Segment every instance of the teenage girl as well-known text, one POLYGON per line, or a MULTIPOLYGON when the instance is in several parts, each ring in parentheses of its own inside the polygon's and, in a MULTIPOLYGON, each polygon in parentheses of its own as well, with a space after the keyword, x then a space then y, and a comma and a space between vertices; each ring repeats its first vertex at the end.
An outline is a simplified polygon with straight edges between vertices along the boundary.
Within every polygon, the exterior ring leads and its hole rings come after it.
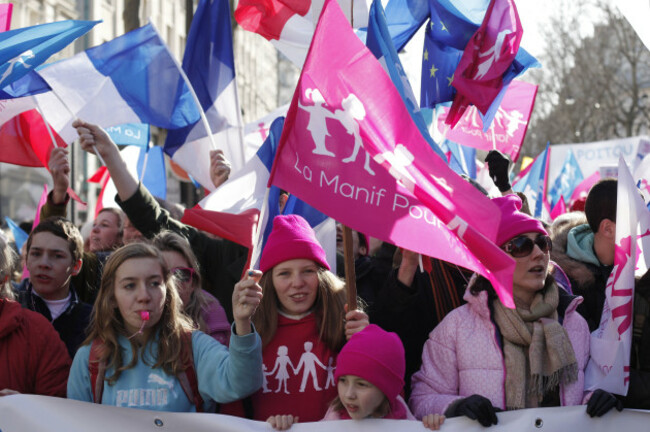
POLYGON ((111 405, 163 411, 187 412, 211 410, 215 402, 221 403, 239 399, 252 393, 262 386, 261 340, 251 324, 251 317, 262 299, 261 290, 255 286, 239 287, 234 290, 232 299, 234 319, 229 349, 201 331, 195 330, 193 324, 181 311, 181 305, 174 279, 169 271, 161 253, 157 248, 141 243, 134 243, 121 248, 111 254, 105 265, 99 293, 95 303, 88 338, 75 355, 68 383, 68 398, 111 405), (91 372, 91 368, 99 370, 105 369, 104 381, 91 372), (93 349, 93 365, 88 364, 93 349), (187 381, 194 391, 187 391, 187 381))

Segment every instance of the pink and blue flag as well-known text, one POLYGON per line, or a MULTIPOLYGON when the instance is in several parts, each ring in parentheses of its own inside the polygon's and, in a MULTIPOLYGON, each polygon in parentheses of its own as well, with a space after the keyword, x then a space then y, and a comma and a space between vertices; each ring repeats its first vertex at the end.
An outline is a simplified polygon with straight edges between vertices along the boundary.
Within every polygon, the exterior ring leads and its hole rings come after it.
POLYGON ((599 327, 591 334, 590 349, 590 359, 585 372, 585 390, 601 389, 623 396, 627 395, 630 379, 630 367, 631 345, 634 319, 635 276, 640 277, 647 273, 650 263, 650 213, 639 193, 625 160, 620 156, 618 168, 617 209, 616 225, 614 266, 607 280, 605 291, 605 301, 599 327))
POLYGON ((23 76, 44 62, 52 55, 64 48, 76 39, 91 30, 99 21, 81 21, 69 20, 49 23, 7 31, 0 33, 0 88, 4 88, 23 76))
POLYGON ((449 113, 446 119, 446 123, 454 127, 470 104, 476 106, 481 113, 486 114, 488 110, 504 86, 503 76, 511 66, 518 52, 523 32, 514 0, 491 0, 481 25, 466 46, 453 78, 452 84, 458 92, 453 102, 449 113))
POLYGON ((573 191, 567 204, 569 208, 572 208, 576 201, 586 199, 589 191, 594 184, 600 180, 600 175, 599 171, 595 171, 576 186, 573 191))
POLYGON ((527 131, 537 92, 538 86, 521 81, 513 80, 507 88, 494 116, 492 123, 485 128, 483 117, 476 107, 470 106, 465 112, 456 126, 451 130, 444 123, 450 109, 443 105, 437 119, 438 134, 443 134, 448 139, 464 145, 487 151, 496 149, 509 156, 513 162, 517 161, 527 131))
POLYGON ((352 31, 337 2, 326 0, 287 118, 269 182, 294 194, 327 215, 356 230, 417 252, 449 261, 478 272, 491 281, 504 304, 512 307, 512 276, 515 262, 493 243, 501 214, 492 202, 451 170, 432 150, 418 129, 394 85, 377 60, 352 31))
MULTIPOLYGON (((243 127, 236 87, 231 18, 229 0, 201 0, 196 9, 188 37, 182 66, 196 94, 205 113, 212 135, 210 137, 202 120, 181 128, 169 131, 164 146, 165 153, 204 187, 209 190, 215 189, 209 175, 210 164, 209 150, 218 148, 224 151, 225 157, 231 164, 231 171, 235 172, 243 167, 245 160, 243 139, 243 127)), ((185 85, 180 80, 179 85, 185 85)))

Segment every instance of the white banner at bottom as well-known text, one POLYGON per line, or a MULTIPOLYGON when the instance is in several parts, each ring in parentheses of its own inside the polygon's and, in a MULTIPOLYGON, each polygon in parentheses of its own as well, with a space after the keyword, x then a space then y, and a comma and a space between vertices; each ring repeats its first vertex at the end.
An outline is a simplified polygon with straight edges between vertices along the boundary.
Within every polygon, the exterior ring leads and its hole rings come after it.
MULTIPOLYGON (((0 432, 47 432, 51 431, 80 432, 175 432, 200 432, 271 431, 271 426, 264 422, 252 421, 230 416, 200 413, 173 413, 113 407, 51 397, 28 395, 0 396, 0 432)), ((488 429, 494 432, 549 432, 562 431, 581 432, 639 431, 647 430, 650 423, 650 411, 628 410, 621 412, 612 411, 601 418, 591 418, 587 415, 585 406, 530 409, 498 413, 499 424, 488 429)), ((392 432, 396 431, 421 432, 427 430, 417 421, 371 419, 359 421, 350 420, 331 422, 299 423, 289 429, 294 432, 326 432, 336 428, 336 432, 392 432)), ((478 422, 462 417, 449 419, 441 427, 442 432, 486 432, 478 422)))

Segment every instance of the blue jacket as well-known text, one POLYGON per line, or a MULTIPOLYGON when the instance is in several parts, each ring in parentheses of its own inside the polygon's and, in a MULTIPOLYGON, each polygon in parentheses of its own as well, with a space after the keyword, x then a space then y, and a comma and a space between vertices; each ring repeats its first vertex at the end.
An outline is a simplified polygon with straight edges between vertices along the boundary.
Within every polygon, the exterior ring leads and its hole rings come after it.
MULTIPOLYGON (((256 332, 243 336, 237 336, 233 329, 229 349, 201 331, 195 331, 192 335, 192 348, 199 391, 205 403, 205 412, 213 410, 215 402, 224 403, 244 398, 259 389, 262 384, 262 354, 260 337, 256 332)), ((111 385, 105 383, 102 395, 102 404, 143 409, 174 412, 196 412, 195 407, 185 394, 177 378, 166 373, 160 368, 152 369, 157 351, 157 341, 147 343, 141 352, 141 356, 135 367, 123 371, 115 384, 111 385)), ((68 382, 67 394, 70 399, 93 402, 88 362, 91 345, 83 345, 78 351, 73 361, 68 382)), ((130 342, 121 335, 118 340, 121 347, 124 364, 128 364, 132 357, 130 342)), ((110 377, 114 372, 110 367, 106 372, 106 377, 110 377)))

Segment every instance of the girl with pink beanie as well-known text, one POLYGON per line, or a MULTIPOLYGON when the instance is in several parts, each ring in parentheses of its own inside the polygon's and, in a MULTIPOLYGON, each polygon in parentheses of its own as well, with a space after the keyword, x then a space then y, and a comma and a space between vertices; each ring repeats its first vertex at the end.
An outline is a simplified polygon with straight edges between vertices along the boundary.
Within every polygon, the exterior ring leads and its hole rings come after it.
POLYGON ((253 318, 253 322, 262 339, 264 380, 262 389, 237 407, 229 406, 222 407, 221 413, 237 415, 264 421, 279 413, 292 415, 306 421, 316 421, 322 419, 328 404, 336 395, 336 384, 334 378, 337 356, 348 337, 368 326, 368 316, 360 311, 347 311, 345 283, 331 272, 325 253, 308 223, 302 217, 295 215, 282 215, 274 218, 272 231, 262 252, 259 271, 250 271, 248 278, 239 282, 238 286, 247 287, 260 286, 265 294, 253 318))
MULTIPOLYGON (((400 395, 404 385, 405 361, 403 345, 397 334, 385 331, 378 326, 372 324, 351 337, 338 355, 334 378, 337 383, 338 395, 331 403, 323 420, 342 420, 349 419, 358 420, 373 418, 416 420, 400 395)), ((294 416, 279 415, 270 418, 268 422, 277 430, 285 430, 298 421, 294 416)), ((437 431, 445 420, 443 415, 428 415, 423 418, 424 427, 437 431)))

